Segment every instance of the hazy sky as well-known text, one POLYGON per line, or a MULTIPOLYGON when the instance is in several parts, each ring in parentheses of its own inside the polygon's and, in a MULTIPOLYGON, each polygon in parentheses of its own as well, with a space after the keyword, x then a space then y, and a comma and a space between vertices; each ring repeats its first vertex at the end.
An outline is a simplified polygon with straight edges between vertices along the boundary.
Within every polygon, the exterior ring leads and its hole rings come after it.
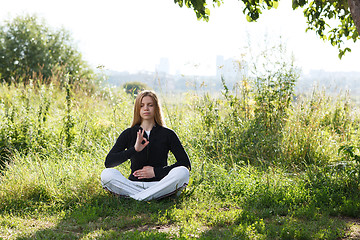
POLYGON ((278 9, 264 12, 257 23, 248 23, 242 13, 242 3, 236 0, 226 0, 220 8, 211 8, 210 22, 198 21, 192 10, 175 5, 173 0, 104 0, 100 1, 66 0, 61 1, 29 0, 0 0, 0 24, 3 20, 27 13, 37 13, 40 17, 44 18, 49 25, 57 28, 62 26, 70 31, 85 59, 94 66, 103 65, 108 69, 133 72, 143 70, 153 71, 162 58, 169 58, 171 73, 213 75, 216 71, 216 55, 222 55, 227 58, 241 59, 248 42, 253 49, 260 49, 265 41, 269 42, 278 41, 280 37, 286 43, 288 51, 294 53, 296 64, 306 72, 312 69, 322 69, 328 71, 360 71, 360 40, 355 44, 348 44, 352 49, 352 53, 347 53, 342 60, 338 59, 338 50, 327 42, 323 42, 312 32, 305 33, 306 21, 301 10, 293 11, 291 7, 291 0, 281 0, 278 9))

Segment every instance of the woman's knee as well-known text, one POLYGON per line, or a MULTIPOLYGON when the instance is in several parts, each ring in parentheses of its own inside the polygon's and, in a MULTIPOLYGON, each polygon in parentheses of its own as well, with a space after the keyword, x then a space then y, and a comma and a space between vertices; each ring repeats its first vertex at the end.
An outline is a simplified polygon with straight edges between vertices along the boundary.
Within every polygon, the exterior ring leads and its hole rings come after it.
POLYGON ((113 168, 107 168, 103 170, 101 174, 101 182, 103 183, 107 183, 111 181, 115 176, 119 174, 119 171, 113 168))
POLYGON ((187 168, 183 166, 178 166, 180 167, 176 167, 172 169, 169 173, 170 174, 177 176, 179 178, 181 178, 188 179, 190 174, 188 168, 187 168))

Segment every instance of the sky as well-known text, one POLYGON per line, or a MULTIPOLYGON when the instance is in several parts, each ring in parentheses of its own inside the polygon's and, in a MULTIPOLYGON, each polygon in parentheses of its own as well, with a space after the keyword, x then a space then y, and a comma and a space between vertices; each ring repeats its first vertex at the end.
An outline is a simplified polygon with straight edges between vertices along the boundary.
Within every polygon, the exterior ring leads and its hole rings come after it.
POLYGON ((211 13, 209 22, 197 21, 194 11, 185 7, 181 8, 171 0, 77 0, 50 1, 46 0, 0 0, 0 25, 6 19, 10 19, 18 15, 35 14, 44 19, 51 27, 58 28, 63 27, 70 32, 78 48, 82 52, 83 56, 93 67, 102 66, 109 70, 134 72, 143 71, 154 71, 162 58, 169 59, 170 74, 215 75, 217 67, 215 58, 219 55, 237 60, 243 59, 245 50, 247 46, 257 51, 267 44, 271 45, 281 40, 286 45, 288 52, 293 53, 296 65, 306 73, 312 70, 337 71, 360 71, 360 41, 355 43, 347 42, 352 51, 339 60, 337 48, 322 40, 312 31, 306 32, 306 21, 301 9, 291 10, 291 0, 281 0, 278 9, 264 10, 258 21, 254 23, 247 22, 245 16, 242 12, 242 3, 236 0, 224 0, 224 4, 219 7, 214 8, 210 6, 211 13))

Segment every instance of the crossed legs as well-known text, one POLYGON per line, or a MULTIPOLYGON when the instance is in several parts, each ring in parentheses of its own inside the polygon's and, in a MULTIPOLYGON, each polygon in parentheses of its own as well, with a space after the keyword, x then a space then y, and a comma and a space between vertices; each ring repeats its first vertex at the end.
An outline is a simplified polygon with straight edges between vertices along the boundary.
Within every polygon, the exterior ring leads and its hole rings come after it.
POLYGON ((189 181, 189 171, 186 167, 180 166, 172 169, 164 178, 159 181, 151 182, 145 182, 131 181, 123 176, 117 169, 112 168, 108 168, 104 169, 101 175, 101 180, 102 186, 111 192, 123 196, 127 196, 139 201, 157 199, 163 198, 171 195, 176 193, 180 194, 182 189, 186 187, 189 181))

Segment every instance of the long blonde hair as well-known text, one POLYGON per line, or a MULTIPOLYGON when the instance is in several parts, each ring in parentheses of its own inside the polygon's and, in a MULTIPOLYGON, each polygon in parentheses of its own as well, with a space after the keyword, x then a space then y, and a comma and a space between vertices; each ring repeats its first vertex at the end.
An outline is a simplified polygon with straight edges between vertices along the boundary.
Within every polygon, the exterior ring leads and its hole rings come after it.
POLYGON ((141 120, 140 111, 142 99, 146 96, 150 96, 153 100, 155 109, 154 118, 156 124, 162 126, 164 126, 165 125, 163 120, 162 115, 160 103, 154 91, 148 90, 144 90, 137 95, 134 106, 134 110, 133 123, 132 121, 131 127, 132 127, 138 124, 139 125, 141 124, 141 120))

